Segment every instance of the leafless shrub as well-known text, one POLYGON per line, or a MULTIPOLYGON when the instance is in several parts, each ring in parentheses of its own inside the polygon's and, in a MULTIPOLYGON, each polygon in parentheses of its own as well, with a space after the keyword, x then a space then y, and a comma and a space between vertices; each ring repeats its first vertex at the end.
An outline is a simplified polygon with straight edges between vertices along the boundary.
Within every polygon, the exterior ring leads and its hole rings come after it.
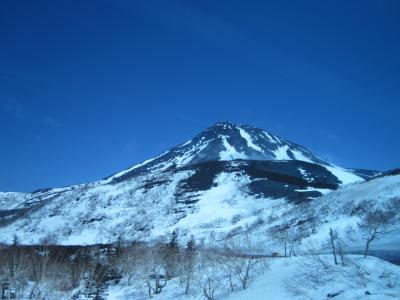
POLYGON ((386 281, 386 287, 390 288, 391 289, 396 287, 400 279, 392 272, 386 269, 380 274, 379 278, 386 281))
POLYGON ((240 283, 242 289, 246 289, 248 287, 250 280, 258 274, 262 269, 265 270, 268 266, 265 259, 262 259, 263 251, 263 244, 250 237, 248 234, 243 234, 229 239, 225 242, 224 253, 225 256, 224 263, 230 274, 232 274, 240 283))
POLYGON ((398 217, 398 210, 391 206, 397 205, 397 201, 393 201, 385 207, 376 209, 369 211, 362 216, 361 221, 358 225, 363 233, 365 241, 366 241, 364 253, 364 257, 368 256, 370 244, 374 241, 389 233, 393 227, 397 223, 398 217))
POLYGON ((220 255, 213 250, 203 250, 199 252, 198 261, 195 267, 195 272, 191 294, 196 295, 202 295, 205 299, 210 300, 215 300, 216 295, 220 293, 224 293, 228 291, 226 279, 224 275, 221 271, 220 259, 220 255))

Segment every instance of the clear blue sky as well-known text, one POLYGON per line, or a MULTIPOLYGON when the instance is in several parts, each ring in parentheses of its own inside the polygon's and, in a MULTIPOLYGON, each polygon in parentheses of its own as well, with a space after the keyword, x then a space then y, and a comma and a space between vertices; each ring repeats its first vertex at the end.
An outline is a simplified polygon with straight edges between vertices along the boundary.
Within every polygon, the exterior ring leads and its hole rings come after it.
POLYGON ((42 187, 60 186, 95 180, 154 156, 190 138, 200 131, 220 120, 244 123, 263 128, 302 145, 342 166, 384 170, 400 166, 400 1, 233 1, 110 1, 27 1, 2 0, 0 4, 0 190, 27 191, 42 187))

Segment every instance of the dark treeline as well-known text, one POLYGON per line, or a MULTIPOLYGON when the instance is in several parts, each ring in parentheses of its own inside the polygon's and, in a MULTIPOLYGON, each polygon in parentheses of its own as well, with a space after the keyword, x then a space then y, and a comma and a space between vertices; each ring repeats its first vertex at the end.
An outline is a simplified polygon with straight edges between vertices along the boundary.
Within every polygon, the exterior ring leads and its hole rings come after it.
POLYGON ((82 293, 88 298, 101 299, 106 287, 105 284, 110 280, 117 279, 119 275, 113 262, 116 257, 116 247, 112 245, 76 246, 63 246, 46 244, 29 246, 15 244, 8 246, 0 246, 0 294, 2 299, 20 299, 24 298, 35 299, 40 299, 45 297, 49 290, 57 291, 61 293, 70 294, 75 290, 77 290, 75 297, 77 299, 82 293))

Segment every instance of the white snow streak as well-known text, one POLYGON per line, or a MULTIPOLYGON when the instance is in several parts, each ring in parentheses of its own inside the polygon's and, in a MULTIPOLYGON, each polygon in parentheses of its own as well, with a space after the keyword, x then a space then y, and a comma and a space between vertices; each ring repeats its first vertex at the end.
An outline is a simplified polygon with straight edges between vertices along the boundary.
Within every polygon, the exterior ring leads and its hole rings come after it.
POLYGON ((240 134, 242 137, 243 138, 246 140, 248 147, 252 148, 257 151, 262 152, 262 149, 258 146, 254 144, 251 137, 249 133, 248 133, 243 129, 239 127, 238 127, 240 134))
POLYGON ((365 180, 349 171, 337 166, 328 166, 324 165, 323 167, 324 167, 329 171, 342 182, 343 185, 345 185, 356 182, 361 182, 365 180))
POLYGON ((276 160, 290 160, 292 159, 288 156, 287 151, 290 148, 286 145, 278 147, 278 149, 274 151, 275 156, 276 160))
POLYGON ((228 160, 241 159, 247 159, 247 156, 243 153, 236 151, 236 149, 232 146, 229 143, 226 138, 226 136, 220 136, 223 142, 223 144, 226 150, 219 153, 220 159, 224 161, 228 160))

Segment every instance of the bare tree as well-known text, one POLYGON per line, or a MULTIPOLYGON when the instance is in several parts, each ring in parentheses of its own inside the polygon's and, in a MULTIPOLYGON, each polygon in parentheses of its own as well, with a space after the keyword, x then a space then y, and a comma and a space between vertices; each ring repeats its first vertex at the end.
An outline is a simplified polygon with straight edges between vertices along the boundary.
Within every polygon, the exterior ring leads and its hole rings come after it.
POLYGON ((0 258, 0 281, 6 284, 8 288, 6 295, 7 299, 11 299, 12 295, 19 299, 23 298, 28 284, 29 275, 31 271, 31 267, 29 261, 29 257, 26 252, 15 244, 14 244, 8 249, 0 252, 0 258))
POLYGON ((119 272, 127 274, 127 283, 130 287, 133 283, 134 278, 139 279, 140 274, 143 270, 142 265, 144 261, 146 255, 146 251, 148 251, 144 245, 139 244, 135 244, 128 247, 125 247, 120 250, 120 254, 116 262, 116 265, 119 270, 119 272))
POLYGON ((51 259, 50 254, 50 249, 49 244, 47 240, 43 240, 42 245, 33 251, 31 258, 33 269, 33 277, 34 285, 31 291, 31 296, 38 298, 42 296, 46 282, 46 276, 49 276, 50 260, 51 259))
POLYGON ((143 262, 143 269, 142 274, 146 283, 149 298, 152 298, 154 294, 160 294, 163 289, 167 283, 167 277, 165 271, 163 252, 164 245, 160 244, 155 244, 157 245, 152 246, 146 251, 145 256, 143 262))
POLYGON ((386 207, 381 209, 379 208, 372 211, 367 212, 361 219, 361 221, 358 225, 364 234, 364 238, 366 241, 364 253, 364 257, 368 256, 370 244, 374 241, 389 233, 394 225, 396 224, 397 211, 389 209, 391 207, 386 207))
POLYGON ((107 279, 107 270, 102 263, 103 258, 100 247, 96 246, 91 254, 91 258, 87 267, 88 267, 85 273, 85 287, 84 292, 86 299, 101 299, 105 292, 105 283, 107 279))
POLYGON ((193 235, 192 235, 186 246, 186 247, 181 255, 180 264, 181 265, 180 272, 182 278, 181 282, 184 283, 185 289, 185 295, 188 295, 191 287, 195 270, 196 260, 197 251, 195 241, 193 235))
POLYGON ((230 272, 229 273, 234 275, 240 283, 242 289, 246 289, 248 286, 251 278, 256 275, 257 267, 261 267, 261 263, 265 265, 265 260, 261 259, 261 255, 263 254, 263 248, 261 243, 254 240, 247 234, 237 236, 230 239, 225 243, 224 254, 226 258, 225 262, 230 272))
POLYGON ((283 245, 283 249, 284 257, 288 257, 288 238, 289 236, 290 224, 286 222, 285 223, 273 227, 267 232, 270 237, 283 245))
POLYGON ((335 265, 339 264, 338 263, 337 261, 336 250, 336 241, 338 237, 337 231, 330 228, 329 230, 330 242, 335 265))
POLYGON ((302 239, 306 236, 307 233, 304 226, 303 225, 299 225, 297 226, 291 226, 288 231, 287 242, 288 244, 289 256, 297 256, 296 251, 296 247, 301 244, 302 239))
POLYGON ((84 249, 78 249, 75 254, 71 257, 71 265, 69 270, 70 274, 70 278, 71 284, 74 288, 78 286, 82 283, 85 278, 86 273, 89 268, 90 257, 86 248, 82 248, 84 249))
POLYGON ((205 299, 210 300, 214 300, 217 294, 222 292, 226 290, 226 282, 224 276, 221 271, 220 258, 219 254, 213 249, 202 249, 198 255, 198 260, 195 271, 193 283, 193 288, 190 292, 194 295, 201 294, 205 299))

